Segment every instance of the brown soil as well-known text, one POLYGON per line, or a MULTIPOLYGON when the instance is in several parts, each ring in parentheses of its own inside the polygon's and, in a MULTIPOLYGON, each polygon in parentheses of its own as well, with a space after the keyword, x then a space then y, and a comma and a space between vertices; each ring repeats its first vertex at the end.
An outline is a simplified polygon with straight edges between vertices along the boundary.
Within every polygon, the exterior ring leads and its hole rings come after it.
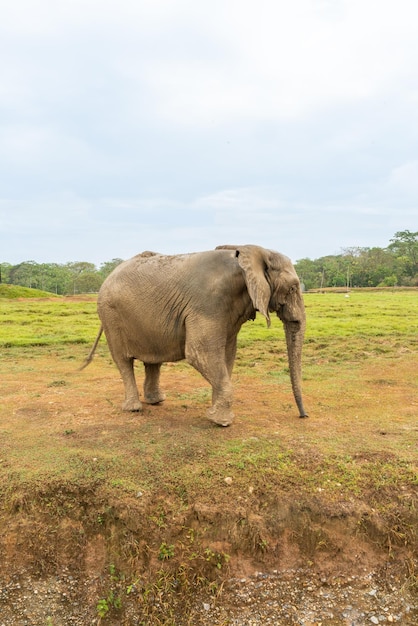
MULTIPOLYGON (((218 492, 193 494, 180 510, 178 497, 164 491, 146 491, 133 497, 116 488, 113 493, 89 480, 76 485, 53 475, 33 493, 21 489, 11 495, 3 485, 5 507, 1 513, 0 625, 139 624, 342 624, 390 623, 415 624, 418 615, 414 600, 417 580, 416 489, 407 484, 401 494, 382 486, 382 501, 399 504, 399 520, 392 512, 386 517, 374 507, 379 494, 365 491, 359 499, 316 488, 314 494, 296 487, 240 482, 231 467, 219 465, 218 492), (171 587, 185 561, 190 565, 182 590, 193 595, 183 603, 164 588, 161 573, 162 564, 173 577, 167 585, 171 587), (185 537, 192 531, 211 547, 206 560, 194 558, 185 537), (147 578, 153 583, 154 609, 141 614, 147 578), (176 556, 161 560, 151 548, 163 543, 176 545, 176 556), (324 589, 335 599, 332 611, 321 605, 316 614, 312 608, 324 589), (148 522, 159 506, 165 517, 160 526, 148 522), (109 596, 109 589, 123 594, 123 608, 119 608, 109 596), (100 598, 106 599, 110 611, 100 619, 97 604, 100 598), (198 577, 212 582, 213 595, 199 584, 198 577), (140 572, 141 583, 132 584, 134 571, 140 572), (258 601, 254 600, 254 585, 259 585, 258 601), (383 599, 372 607, 369 602, 376 597, 383 599), (109 564, 115 564, 116 572, 109 572, 109 564)), ((369 464, 396 456, 401 449, 403 463, 416 463, 417 426, 415 418, 418 401, 410 384, 413 354, 398 355, 396 362, 382 361, 377 371, 368 364, 358 366, 352 389, 329 388, 328 395, 311 380, 306 382, 306 403, 312 418, 298 420, 287 385, 272 393, 271 382, 257 375, 258 362, 254 362, 254 374, 237 370, 234 378, 236 423, 229 429, 217 429, 204 419, 208 387, 195 371, 180 365, 165 365, 163 377, 167 400, 162 406, 145 407, 141 415, 121 412, 122 383, 104 348, 90 368, 78 374, 75 370, 87 349, 78 345, 70 361, 66 352, 38 348, 16 360, 16 351, 6 352, 1 385, 0 465, 7 475, 18 471, 27 477, 42 459, 39 449, 31 448, 31 442, 59 451, 71 445, 79 456, 83 450, 86 476, 95 463, 94 452, 126 449, 128 461, 131 441, 139 432, 152 465, 152 443, 163 439, 187 459, 189 441, 201 445, 203 463, 208 443, 218 439, 229 441, 277 440, 281 449, 293 449, 304 466, 316 468, 315 443, 323 454, 343 455, 345 450, 359 463, 369 464), (398 416, 387 421, 382 413, 398 416)))

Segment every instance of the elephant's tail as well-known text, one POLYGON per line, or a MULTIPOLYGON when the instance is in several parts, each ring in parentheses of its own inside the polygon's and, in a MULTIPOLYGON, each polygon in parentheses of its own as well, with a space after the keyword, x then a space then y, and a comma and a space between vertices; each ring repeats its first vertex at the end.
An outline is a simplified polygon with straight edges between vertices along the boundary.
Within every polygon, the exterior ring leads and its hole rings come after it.
POLYGON ((100 339, 103 332, 103 326, 101 325, 100 329, 88 356, 82 365, 79 369, 80 372, 82 370, 90 364, 93 359, 93 357, 100 339))

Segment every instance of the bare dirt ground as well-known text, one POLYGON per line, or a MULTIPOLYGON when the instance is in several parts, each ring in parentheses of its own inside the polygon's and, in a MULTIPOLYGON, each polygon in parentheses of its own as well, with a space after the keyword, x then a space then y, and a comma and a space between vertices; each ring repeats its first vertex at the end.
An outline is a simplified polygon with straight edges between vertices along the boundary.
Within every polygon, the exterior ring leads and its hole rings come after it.
MULTIPOLYGON (((161 406, 147 407, 138 416, 121 412, 122 383, 105 350, 85 372, 75 372, 87 349, 79 345, 71 355, 67 349, 4 350, 1 378, 0 468, 16 490, 14 494, 3 484, 3 509, 0 513, 0 626, 83 626, 93 624, 118 624, 227 625, 298 624, 306 626, 357 626, 394 623, 411 626, 418 623, 416 544, 416 485, 406 484, 403 491, 382 479, 381 485, 359 493, 344 489, 344 481, 356 479, 342 475, 340 488, 333 477, 312 476, 312 491, 295 483, 295 472, 285 465, 287 449, 299 460, 304 471, 325 472, 328 461, 349 455, 357 468, 399 460, 402 468, 416 463, 417 426, 416 415, 418 404, 413 372, 414 354, 398 354, 396 361, 384 360, 355 364, 342 389, 333 378, 332 368, 320 385, 312 375, 306 380, 305 393, 311 416, 308 420, 297 420, 286 377, 272 394, 272 382, 258 372, 262 366, 254 359, 254 374, 237 368, 234 378, 236 423, 229 429, 214 428, 203 416, 209 402, 208 387, 196 372, 183 366, 165 366, 163 376, 168 400, 161 406), (153 575, 161 565, 174 566, 177 554, 170 559, 170 546, 185 545, 185 529, 203 533, 211 551, 199 574, 206 575, 206 566, 216 564, 212 587, 201 586, 196 579, 187 586, 179 580, 179 594, 175 596, 176 577, 168 580, 169 594, 161 578, 146 587, 146 572, 153 575), (169 450, 178 472, 186 461, 209 473, 210 489, 195 492, 186 480, 170 489, 150 474, 134 497, 125 485, 135 482, 128 467, 125 474, 121 459, 134 464, 133 442, 152 472, 157 457, 165 463, 162 447, 169 450), (267 469, 259 479, 254 454, 276 441, 288 480, 277 486, 269 484, 267 469), (166 545, 166 560, 152 557, 152 537, 145 532, 160 500, 161 519, 152 524, 156 546, 166 545), (381 495, 382 509, 393 502, 397 491, 400 520, 375 509, 381 495), (143 555, 147 557, 138 581, 121 574, 124 565, 134 571, 143 555), (123 552, 128 537, 137 541, 134 564, 123 552), (217 456, 222 444, 233 455, 223 460, 217 456), (100 475, 95 468, 103 459, 108 464, 100 475), (188 499, 178 493, 185 483, 189 487, 188 499), (109 472, 121 473, 120 488, 109 472), (109 563, 117 563, 116 570, 109 575, 109 563), (187 602, 182 603, 180 594, 188 592, 187 602), (104 600, 102 613, 98 608, 98 600, 104 600)), ((186 563, 185 551, 175 565, 186 563)))

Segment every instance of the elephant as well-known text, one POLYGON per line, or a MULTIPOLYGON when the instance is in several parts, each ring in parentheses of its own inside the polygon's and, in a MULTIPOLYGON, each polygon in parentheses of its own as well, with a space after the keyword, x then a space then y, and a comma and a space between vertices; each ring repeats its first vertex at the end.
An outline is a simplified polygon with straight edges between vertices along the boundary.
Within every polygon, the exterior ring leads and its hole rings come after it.
POLYGON ((307 417, 303 404, 301 386, 301 355, 306 322, 304 303, 299 280, 290 259, 280 253, 254 245, 221 245, 213 250, 175 255, 165 255, 146 251, 118 265, 105 280, 98 294, 97 308, 101 326, 93 346, 82 368, 91 362, 103 330, 112 356, 120 372, 125 387, 125 400, 122 407, 124 411, 140 411, 142 407, 134 375, 134 360, 141 360, 145 366, 144 403, 158 404, 164 401, 166 396, 160 387, 160 367, 165 362, 174 362, 185 359, 208 381, 212 388, 212 405, 207 411, 208 419, 219 426, 229 426, 235 417, 232 411, 233 393, 231 377, 237 346, 237 335, 244 322, 255 319, 257 311, 263 315, 270 327, 270 312, 276 312, 284 326, 291 383, 294 397, 300 417, 307 417))

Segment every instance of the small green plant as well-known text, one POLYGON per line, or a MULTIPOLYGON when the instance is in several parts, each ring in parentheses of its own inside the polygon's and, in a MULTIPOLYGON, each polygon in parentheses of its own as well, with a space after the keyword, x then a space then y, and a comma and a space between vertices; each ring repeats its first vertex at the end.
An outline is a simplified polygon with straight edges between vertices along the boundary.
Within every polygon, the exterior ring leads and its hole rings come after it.
POLYGON ((167 560, 173 557, 175 552, 174 551, 174 545, 172 544, 168 545, 165 541, 160 546, 158 555, 158 559, 161 560, 167 560))
POLYGON ((97 613, 100 618, 105 618, 113 607, 115 609, 120 609, 122 606, 122 601, 120 596, 117 596, 113 590, 110 590, 106 598, 101 598, 98 602, 96 606, 97 613))
POLYGON ((261 539, 258 544, 261 551, 262 552, 264 553, 267 552, 268 548, 268 541, 263 539, 261 539))
POLYGON ((158 527, 159 528, 165 528, 166 526, 166 517, 164 512, 163 511, 159 511, 158 515, 152 516, 151 519, 158 527))
POLYGON ((68 383, 64 380, 55 380, 48 384, 47 387, 51 388, 52 387, 57 387, 66 386, 67 384, 68 383))
POLYGON ((112 600, 113 607, 116 609, 120 609, 122 606, 122 601, 119 595, 118 597, 114 597, 112 600))
POLYGON ((99 600, 96 607, 97 613, 100 618, 105 618, 108 613, 110 609, 107 599, 103 599, 105 598, 99 600))
POLYGON ((139 579, 136 579, 126 587, 126 595, 128 596, 135 592, 135 591, 137 588, 139 581, 139 579))
POLYGON ((206 548, 204 552, 204 556, 206 561, 211 563, 215 565, 217 569, 221 570, 224 565, 228 564, 230 557, 227 553, 220 553, 212 551, 210 548, 206 548))

